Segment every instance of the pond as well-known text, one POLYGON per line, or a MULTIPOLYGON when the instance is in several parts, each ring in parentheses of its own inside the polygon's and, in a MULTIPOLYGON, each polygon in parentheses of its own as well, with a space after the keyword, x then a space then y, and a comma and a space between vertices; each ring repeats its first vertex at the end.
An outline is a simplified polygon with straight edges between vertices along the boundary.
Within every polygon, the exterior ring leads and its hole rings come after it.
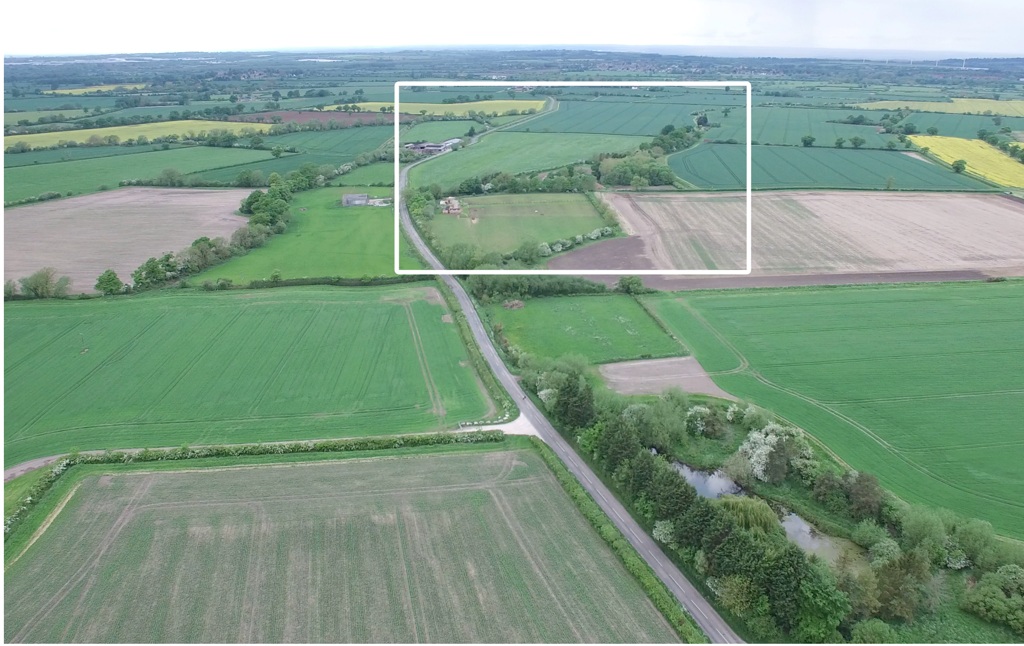
MULTIPOLYGON (((780 523, 788 539, 809 553, 815 554, 834 565, 845 552, 855 560, 862 558, 860 547, 848 540, 823 534, 797 514, 785 510, 780 523)), ((673 461, 673 466, 689 484, 693 486, 701 497, 715 499, 725 495, 746 495, 742 488, 720 470, 711 472, 698 470, 677 461, 673 461)))

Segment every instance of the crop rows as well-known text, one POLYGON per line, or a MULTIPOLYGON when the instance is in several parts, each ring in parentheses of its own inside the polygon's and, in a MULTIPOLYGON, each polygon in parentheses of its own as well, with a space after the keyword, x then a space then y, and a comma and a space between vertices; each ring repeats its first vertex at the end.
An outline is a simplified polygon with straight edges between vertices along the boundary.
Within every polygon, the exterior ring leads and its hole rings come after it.
MULTIPOLYGON (((582 133, 655 136, 665 126, 670 124, 679 127, 694 125, 695 118, 691 113, 705 109, 706 105, 690 104, 604 101, 564 101, 559 103, 558 110, 523 124, 513 127, 512 131, 546 133, 582 133)), ((738 115, 741 110, 737 110, 733 115, 738 115)))
POLYGON ((490 642, 673 642, 676 637, 628 573, 575 508, 536 453, 519 450, 266 466, 254 468, 133 473, 106 468, 109 475, 87 475, 72 500, 34 546, 5 572, 5 641, 250 642, 490 642))
POLYGON ((482 416, 487 408, 475 380, 454 327, 442 321, 443 306, 424 301, 424 288, 362 289, 299 288, 294 290, 207 295, 190 293, 148 296, 105 303, 18 304, 5 308, 5 329, 10 350, 5 354, 5 458, 8 464, 72 449, 173 446, 183 443, 223 443, 369 435, 432 430, 482 416))
MULTIPOLYGON (((754 146, 752 150, 752 181, 754 189, 810 188, 928 190, 984 190, 992 188, 970 177, 956 174, 946 168, 891 151, 853 150, 796 147, 754 146)), ((735 190, 745 188, 745 146, 737 145, 707 144, 669 156, 669 165, 679 177, 699 188, 735 190)))
POLYGON ((1024 487, 1018 475, 1018 412, 1024 404, 1024 377, 1017 368, 1024 359, 1024 349, 1016 332, 1024 299, 1024 283, 1004 283, 803 290, 765 293, 710 293, 683 298, 651 298, 656 313, 688 346, 709 372, 741 370, 714 377, 717 384, 727 391, 778 412, 822 440, 853 467, 876 473, 885 485, 906 499, 945 507, 992 522, 1001 533, 1024 538, 1024 487))
MULTIPOLYGON (((951 164, 957 160, 967 161, 966 171, 1000 185, 1010 187, 1024 187, 1024 165, 991 145, 980 140, 970 140, 953 137, 937 136, 911 136, 916 145, 928 148, 930 152, 944 161, 951 164)), ((1023 148, 1024 144, 1018 144, 1023 148)))

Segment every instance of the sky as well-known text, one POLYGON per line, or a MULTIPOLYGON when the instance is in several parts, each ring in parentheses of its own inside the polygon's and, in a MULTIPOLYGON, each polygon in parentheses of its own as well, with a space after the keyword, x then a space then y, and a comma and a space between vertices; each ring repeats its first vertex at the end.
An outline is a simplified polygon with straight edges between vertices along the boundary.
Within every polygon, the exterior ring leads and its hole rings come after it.
POLYGON ((98 0, 87 3, 51 0, 43 13, 32 3, 16 2, 6 9, 3 55, 66 55, 200 51, 335 50, 372 48, 555 45, 616 45, 647 49, 719 47, 763 48, 767 56, 777 49, 816 49, 935 52, 941 56, 982 55, 1024 56, 1020 27, 1024 22, 1023 0, 732 0, 645 0, 641 2, 569 2, 554 0, 516 0, 506 3, 454 0, 423 2, 311 0, 294 3, 233 3, 190 0, 151 4, 130 0, 98 0))

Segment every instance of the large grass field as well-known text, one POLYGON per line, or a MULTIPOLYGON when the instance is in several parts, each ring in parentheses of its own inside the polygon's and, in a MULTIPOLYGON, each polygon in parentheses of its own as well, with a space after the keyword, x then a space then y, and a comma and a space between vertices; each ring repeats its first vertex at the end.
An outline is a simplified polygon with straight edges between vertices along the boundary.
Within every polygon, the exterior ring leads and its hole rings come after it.
POLYGON ((61 121, 70 120, 84 116, 86 112, 80 109, 73 109, 69 110, 45 111, 6 112, 4 112, 4 126, 19 124, 18 123, 23 120, 28 120, 31 124, 35 124, 39 118, 43 117, 50 118, 57 116, 64 117, 61 121))
POLYGON ((344 193, 367 192, 376 197, 391 197, 391 188, 368 188, 352 189, 325 188, 296 194, 291 204, 292 218, 286 233, 272 237, 264 247, 252 250, 246 255, 233 258, 196 276, 192 282, 199 283, 224 277, 238 284, 246 284, 253 280, 269 278, 275 270, 279 270, 283 279, 333 276, 352 277, 392 275, 394 265, 394 207, 341 207, 340 201, 344 193))
POLYGON ((1008 187, 1024 188, 1024 165, 990 144, 976 139, 971 140, 944 136, 911 136, 912 142, 921 147, 928 147, 929 151, 943 161, 951 164, 957 160, 967 161, 966 173, 979 176, 997 184, 1008 187))
POLYGON ((145 136, 151 138, 173 135, 183 136, 216 130, 226 130, 239 134, 244 128, 264 133, 269 129, 269 124, 198 120, 180 120, 143 124, 74 130, 22 135, 9 135, 4 137, 4 149, 23 141, 34 148, 54 146, 63 141, 88 142, 91 137, 96 136, 103 138, 116 135, 121 141, 145 136))
MULTIPOLYGON (((708 105, 637 102, 624 100, 620 101, 561 101, 557 110, 523 124, 512 127, 512 131, 546 133, 580 133, 653 136, 658 134, 664 126, 670 124, 680 127, 695 124, 695 117, 690 113, 708 108, 708 105)), ((730 118, 743 120, 742 110, 734 110, 730 118)))
POLYGON ((455 326, 442 320, 447 311, 431 286, 380 288, 313 287, 218 293, 177 290, 110 300, 8 303, 5 307, 5 465, 76 449, 126 448, 337 437, 432 430, 479 418, 489 410, 455 326))
POLYGON ((629 296, 616 294, 603 295, 529 299, 521 309, 506 309, 500 304, 486 306, 485 311, 492 324, 501 323, 504 335, 510 343, 535 356, 558 357, 569 354, 578 355, 595 364, 646 358, 655 358, 687 355, 686 349, 662 330, 650 316, 629 296))
POLYGON ((5 575, 5 642, 91 642, 562 643, 676 642, 677 636, 626 569, 580 513, 535 450, 495 450, 481 450, 213 468, 145 469, 119 466, 91 467, 74 476, 79 484, 48 528, 26 552, 7 555, 5 575))
POLYGON ((334 183, 347 186, 365 186, 380 185, 393 186, 395 177, 395 167, 393 163, 381 162, 355 168, 355 169, 336 179, 334 183))
MULTIPOLYGON (((892 178, 892 188, 896 190, 948 190, 952 191, 993 190, 993 187, 939 165, 893 151, 861 150, 841 150, 832 148, 780 146, 753 146, 752 151, 752 181, 754 189, 781 189, 788 188, 885 189, 892 178)), ((743 145, 703 144, 668 157, 669 166, 682 179, 698 188, 738 190, 745 187, 746 150, 743 145)))
POLYGON ((819 438, 854 468, 875 473, 886 487, 907 500, 946 508, 991 522, 1001 534, 1024 539, 1024 481, 1020 476, 1020 411, 1024 409, 1024 349, 1019 334, 1024 303, 1024 281, 1001 282, 714 292, 648 297, 647 301, 662 321, 685 343, 722 389, 772 410, 819 438))
POLYGON ((483 125, 473 120, 455 120, 451 121, 431 121, 420 123, 402 132, 401 137, 402 144, 421 141, 439 142, 454 138, 465 139, 470 128, 474 128, 477 133, 484 130, 483 125))
POLYGON ((460 216, 437 214, 429 226, 442 245, 461 243, 473 244, 484 252, 509 253, 525 241, 548 242, 584 234, 607 225, 587 198, 580 194, 512 194, 468 197, 461 200, 462 212, 460 216))
POLYGON ((285 155, 277 159, 269 159, 248 164, 242 167, 204 172, 199 174, 205 179, 222 181, 233 181, 242 170, 259 170, 267 177, 274 172, 282 174, 295 170, 305 163, 338 166, 351 161, 361 154, 373 151, 389 140, 393 135, 393 126, 362 126, 334 130, 298 132, 275 136, 269 136, 264 139, 264 145, 270 148, 278 146, 287 148, 294 147, 300 151, 298 155, 285 155))
POLYGON ((993 133, 998 133, 1001 127, 1006 126, 1014 130, 1024 130, 1024 117, 994 117, 990 116, 929 112, 911 113, 898 125, 913 124, 919 133, 926 133, 927 129, 933 127, 938 128, 938 136, 958 137, 968 139, 975 139, 979 130, 983 129, 993 133))
POLYGON ((436 183, 445 188, 453 186, 467 178, 502 171, 512 173, 545 170, 589 159, 602 152, 629 152, 650 138, 637 136, 591 134, 496 132, 480 139, 476 144, 419 165, 410 170, 410 183, 418 187, 436 183))
MULTIPOLYGON (((270 151, 260 150, 196 146, 169 150, 160 150, 129 155, 115 155, 60 162, 4 168, 4 201, 19 200, 50 191, 79 194, 97 192, 101 186, 117 188, 120 181, 128 179, 156 179, 164 169, 174 169, 184 174, 202 172, 208 169, 221 169, 224 174, 234 177, 240 172, 239 166, 273 158, 270 151)), ((22 153, 29 156, 37 153, 22 153)))
MULTIPOLYGON (((39 165, 95 158, 137 154, 151 152, 158 152, 163 150, 162 145, 146 145, 144 146, 88 146, 41 150, 21 153, 3 155, 4 168, 23 166, 39 165)), ((169 145, 170 150, 191 147, 178 144, 169 145)))
MULTIPOLYGON (((538 111, 542 110, 544 106, 544 100, 526 99, 515 100, 492 100, 463 103, 447 103, 401 102, 399 108, 401 113, 410 114, 419 114, 442 115, 450 113, 460 117, 467 116, 469 112, 496 113, 500 115, 513 109, 523 113, 531 109, 538 111)), ((382 108, 394 108, 394 101, 371 102, 358 103, 362 112, 378 112, 382 108)), ((334 110, 338 105, 330 105, 324 110, 334 110)))
MULTIPOLYGON (((799 146, 804 135, 814 136, 818 147, 832 147, 838 138, 845 138, 847 147, 852 137, 860 137, 865 140, 864 148, 883 148, 888 141, 896 141, 896 136, 877 132, 875 126, 834 123, 853 115, 864 114, 868 119, 880 116, 865 111, 837 109, 786 107, 764 107, 752 110, 753 120, 751 131, 751 141, 764 144, 799 146)), ((746 142, 745 117, 742 109, 734 109, 727 118, 719 112, 709 115, 711 121, 721 123, 721 127, 710 129, 706 137, 718 140, 734 139, 739 142, 746 142)))

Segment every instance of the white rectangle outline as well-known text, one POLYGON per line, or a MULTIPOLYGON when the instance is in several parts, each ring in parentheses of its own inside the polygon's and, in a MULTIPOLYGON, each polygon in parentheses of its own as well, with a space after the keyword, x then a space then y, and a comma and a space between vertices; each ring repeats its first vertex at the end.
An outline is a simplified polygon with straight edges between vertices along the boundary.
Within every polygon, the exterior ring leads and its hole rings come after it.
POLYGON ((662 275, 671 276, 694 275, 750 275, 752 271, 752 193, 751 178, 752 164, 751 155, 752 115, 751 84, 747 81, 663 81, 638 80, 634 81, 467 81, 400 81, 395 83, 394 121, 395 213, 394 267, 396 275, 578 275, 606 275, 629 276, 662 275), (399 193, 401 168, 399 159, 400 133, 400 88, 422 86, 429 87, 638 87, 664 86, 669 87, 729 87, 739 85, 745 88, 746 108, 746 268, 741 270, 614 270, 591 270, 587 269, 571 270, 540 269, 536 270, 476 270, 426 269, 422 270, 400 269, 400 252, 399 248, 401 231, 400 205, 401 197, 399 193))

